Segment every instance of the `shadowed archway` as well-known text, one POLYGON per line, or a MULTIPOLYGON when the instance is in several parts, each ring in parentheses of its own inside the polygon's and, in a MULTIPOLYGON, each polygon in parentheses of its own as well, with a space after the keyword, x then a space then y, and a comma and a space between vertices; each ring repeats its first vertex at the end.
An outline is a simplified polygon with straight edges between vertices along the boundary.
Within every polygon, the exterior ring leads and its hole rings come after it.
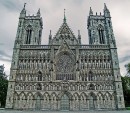
POLYGON ((63 110, 70 110, 70 103, 69 98, 67 94, 63 94, 61 98, 61 104, 60 109, 63 110))

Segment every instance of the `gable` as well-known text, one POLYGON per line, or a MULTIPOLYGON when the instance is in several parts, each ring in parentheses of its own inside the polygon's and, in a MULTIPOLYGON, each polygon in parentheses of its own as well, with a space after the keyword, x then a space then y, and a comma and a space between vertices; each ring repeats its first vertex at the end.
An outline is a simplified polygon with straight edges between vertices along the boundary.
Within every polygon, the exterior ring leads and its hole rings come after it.
POLYGON ((56 34, 56 36, 60 34, 64 35, 65 34, 70 34, 70 35, 75 37, 73 33, 67 24, 68 23, 63 23, 62 26, 61 26, 56 34))
POLYGON ((77 45, 78 44, 78 40, 76 38, 74 34, 67 24, 68 23, 63 23, 61 27, 60 27, 58 31, 52 40, 51 44, 52 43, 54 45, 61 45, 64 39, 66 41, 68 45, 77 45))

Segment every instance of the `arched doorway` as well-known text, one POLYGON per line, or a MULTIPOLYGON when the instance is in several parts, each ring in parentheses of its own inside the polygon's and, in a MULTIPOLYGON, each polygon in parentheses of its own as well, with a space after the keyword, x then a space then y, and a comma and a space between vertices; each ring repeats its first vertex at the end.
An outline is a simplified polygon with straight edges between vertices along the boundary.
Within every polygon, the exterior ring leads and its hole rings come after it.
POLYGON ((70 105, 69 98, 65 93, 61 98, 61 105, 60 109, 63 110, 70 110, 70 105))
POLYGON ((36 99, 35 108, 36 110, 40 110, 41 108, 41 97, 38 95, 36 99))
POLYGON ((94 109, 94 99, 92 95, 90 96, 89 105, 90 109, 94 109))
POLYGON ((91 110, 95 109, 96 106, 95 105, 96 98, 94 94, 92 92, 89 97, 89 109, 91 110))

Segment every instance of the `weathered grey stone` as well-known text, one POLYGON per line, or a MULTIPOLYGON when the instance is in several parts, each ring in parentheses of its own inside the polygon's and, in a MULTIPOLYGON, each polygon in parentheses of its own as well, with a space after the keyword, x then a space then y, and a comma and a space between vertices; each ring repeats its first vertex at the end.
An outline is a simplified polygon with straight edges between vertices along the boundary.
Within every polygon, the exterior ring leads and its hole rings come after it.
MULTIPOLYGON (((34 111, 20 110, 0 110, 0 113, 65 113, 68 111, 41 111, 43 110, 39 111, 33 110, 34 111)), ((129 113, 129 110, 125 110, 121 111, 123 110, 119 111, 113 111, 109 110, 108 112, 107 110, 101 111, 89 110, 87 111, 69 111, 69 113, 87 113, 85 112, 90 113, 129 113)))
POLYGON ((64 17, 63 23, 54 37, 53 38, 50 31, 49 38, 49 45, 41 45, 42 24, 42 20, 40 16, 40 9, 36 16, 26 16, 26 11, 25 6, 20 15, 17 33, 14 46, 8 89, 6 104, 6 109, 32 110, 68 110, 72 111, 97 110, 107 110, 124 109, 124 99, 122 89, 122 85, 119 66, 116 43, 113 31, 111 19, 109 11, 105 4, 104 11, 104 15, 94 15, 91 8, 88 19, 88 23, 89 45, 81 45, 81 36, 79 31, 77 39, 69 27, 66 21, 68 20, 64 17))

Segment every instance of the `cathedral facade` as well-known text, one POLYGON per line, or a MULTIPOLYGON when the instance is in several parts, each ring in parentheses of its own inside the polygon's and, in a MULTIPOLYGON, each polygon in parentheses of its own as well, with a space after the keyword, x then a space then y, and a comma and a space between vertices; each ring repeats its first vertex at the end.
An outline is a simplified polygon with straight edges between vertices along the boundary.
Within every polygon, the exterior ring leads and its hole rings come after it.
POLYGON ((104 5, 104 14, 94 15, 92 9, 90 8, 87 24, 89 41, 88 45, 81 44, 81 36, 79 30, 77 38, 69 27, 66 20, 65 13, 64 16, 63 22, 55 36, 52 37, 51 30, 49 36, 49 41, 48 45, 41 45, 41 40, 43 24, 39 9, 35 16, 27 16, 25 7, 25 5, 20 14, 17 32, 15 41, 14 46, 11 66, 9 82, 6 103, 6 108, 10 109, 51 110, 69 110, 73 111, 78 110, 105 110, 125 109, 124 102, 124 98, 122 88, 122 84, 119 65, 116 43, 113 31, 110 13, 106 5, 104 5))

